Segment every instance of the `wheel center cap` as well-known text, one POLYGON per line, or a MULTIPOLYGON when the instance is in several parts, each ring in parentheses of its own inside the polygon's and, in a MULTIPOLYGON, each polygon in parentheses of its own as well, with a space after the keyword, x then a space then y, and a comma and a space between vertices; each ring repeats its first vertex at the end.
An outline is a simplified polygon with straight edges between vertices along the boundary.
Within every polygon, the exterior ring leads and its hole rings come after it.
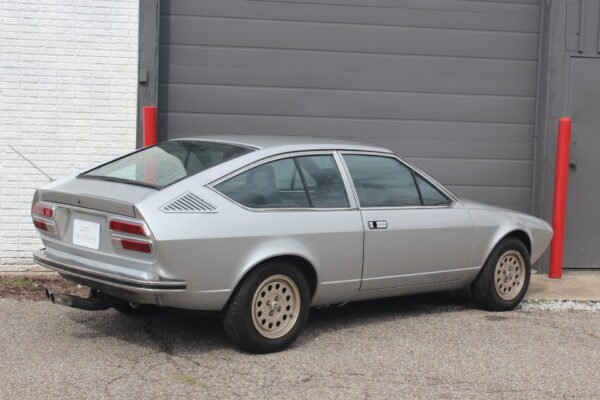
POLYGON ((280 304, 277 302, 273 302, 272 301, 271 306, 272 311, 276 312, 280 312, 282 308, 280 304))
POLYGON ((510 280, 511 278, 512 280, 512 272, 510 271, 506 271, 506 278, 510 280))

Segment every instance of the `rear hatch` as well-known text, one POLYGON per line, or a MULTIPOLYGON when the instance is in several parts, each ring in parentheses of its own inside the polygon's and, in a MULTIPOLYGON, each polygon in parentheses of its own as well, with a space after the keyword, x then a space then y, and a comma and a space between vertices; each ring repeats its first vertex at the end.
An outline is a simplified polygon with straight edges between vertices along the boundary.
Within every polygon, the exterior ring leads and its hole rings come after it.
POLYGON ((135 206, 165 188, 214 166, 253 151, 248 146, 198 140, 177 140, 163 143, 136 151, 98 166, 75 177, 68 177, 39 189, 36 193, 32 210, 32 217, 46 247, 46 253, 57 258, 71 259, 85 265, 100 269, 118 270, 122 273, 134 274, 149 271, 156 260, 156 241, 146 222, 135 206))

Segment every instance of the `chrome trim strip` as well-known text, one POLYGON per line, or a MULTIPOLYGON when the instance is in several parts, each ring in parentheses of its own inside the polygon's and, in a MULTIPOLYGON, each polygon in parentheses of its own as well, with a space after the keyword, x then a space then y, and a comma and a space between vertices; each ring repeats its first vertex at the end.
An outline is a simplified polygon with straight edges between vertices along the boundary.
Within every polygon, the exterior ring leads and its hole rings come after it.
POLYGON ((409 277, 420 276, 440 274, 447 273, 458 272, 462 272, 475 270, 479 270, 481 267, 469 267, 467 268, 462 268, 452 269, 448 270, 434 271, 419 273, 408 274, 388 276, 384 276, 368 278, 363 278, 362 280, 363 282, 368 281, 380 280, 389 279, 409 277))
POLYGON ((37 264, 51 269, 63 274, 74 276, 119 288, 140 292, 180 291, 187 289, 187 283, 183 281, 160 281, 140 280, 120 277, 95 271, 90 271, 84 268, 68 265, 61 262, 53 261, 43 257, 34 254, 33 259, 37 264))
POLYGON ((359 277, 358 279, 354 279, 344 280, 334 281, 322 282, 321 285, 326 285, 343 284, 360 283, 361 281, 361 279, 359 277))

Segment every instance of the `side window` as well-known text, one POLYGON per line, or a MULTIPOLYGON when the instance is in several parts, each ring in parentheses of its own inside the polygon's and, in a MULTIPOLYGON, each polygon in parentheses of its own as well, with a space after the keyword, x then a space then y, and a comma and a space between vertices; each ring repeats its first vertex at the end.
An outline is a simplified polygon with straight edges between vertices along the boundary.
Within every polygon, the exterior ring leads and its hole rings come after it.
POLYGON ((329 155, 316 155, 314 156, 305 156, 296 158, 306 185, 313 208, 345 208, 349 206, 342 179, 340 173, 333 156, 329 155))
POLYGON ((417 206, 421 205, 419 194, 411 170, 394 158, 382 156, 360 155, 343 155, 356 189, 361 207, 386 207, 417 206))
POLYGON ((308 207, 309 203, 303 183, 294 161, 290 158, 264 164, 240 174, 214 187, 225 195, 239 203, 252 208, 274 208, 297 207, 308 207))
POLYGON ((423 178, 416 174, 416 179, 418 184, 422 199, 424 205, 431 206, 441 205, 445 205, 450 203, 450 199, 433 186, 423 178))

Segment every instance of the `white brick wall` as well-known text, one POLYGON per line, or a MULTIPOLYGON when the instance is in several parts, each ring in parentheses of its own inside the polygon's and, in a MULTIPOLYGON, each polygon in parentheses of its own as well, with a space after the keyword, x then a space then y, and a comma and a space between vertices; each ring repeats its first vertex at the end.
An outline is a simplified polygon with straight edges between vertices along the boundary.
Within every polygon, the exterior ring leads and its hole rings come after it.
POLYGON ((0 0, 0 271, 25 269, 31 266, 31 252, 42 244, 30 221, 30 203, 34 190, 46 182, 46 178, 11 150, 7 145, 12 145, 53 177, 60 177, 133 149, 135 144, 137 69, 138 0, 0 0))

